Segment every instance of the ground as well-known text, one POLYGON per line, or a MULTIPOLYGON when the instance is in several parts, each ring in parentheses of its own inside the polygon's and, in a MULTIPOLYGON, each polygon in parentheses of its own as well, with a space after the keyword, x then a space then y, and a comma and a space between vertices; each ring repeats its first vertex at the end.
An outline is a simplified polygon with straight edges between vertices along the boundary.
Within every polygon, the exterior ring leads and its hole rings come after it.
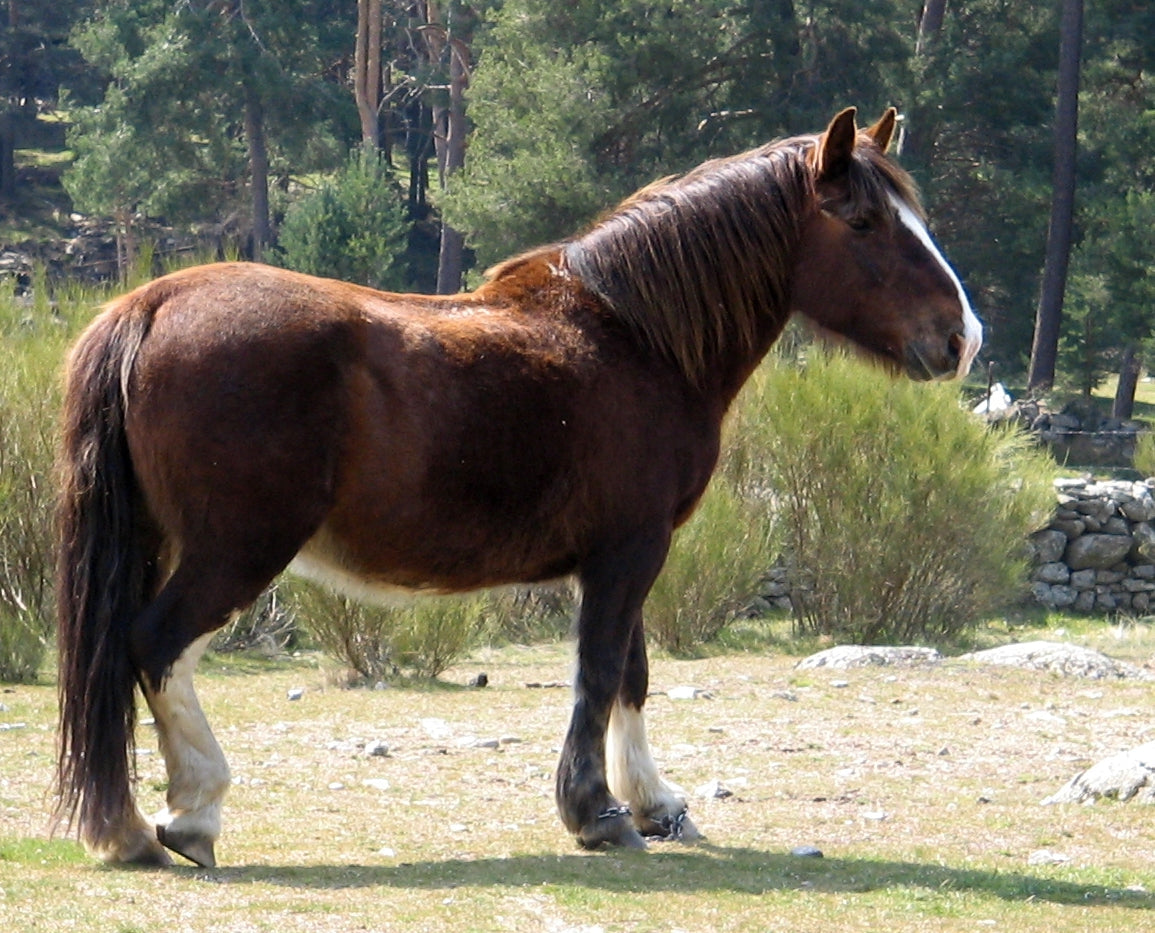
MULTIPOLYGON (((55 698, 52 686, 8 687, 0 698, 0 928, 7 930, 383 931, 440 929, 470 931, 978 930, 1155 930, 1155 809, 1111 802, 1081 807, 1039 805, 1072 775, 1105 756, 1152 739, 1150 682, 1081 680, 956 662, 930 667, 798 671, 794 655, 745 653, 688 661, 655 659, 649 708, 650 738, 666 775, 689 790, 716 780, 731 796, 692 800, 692 814, 707 839, 702 845, 654 844, 648 853, 578 851, 553 811, 553 769, 568 715, 569 645, 482 651, 445 675, 442 685, 347 690, 326 663, 313 655, 272 664, 217 657, 204 666, 200 693, 234 772, 216 870, 116 871, 89 861, 74 842, 46 835, 55 698), (665 692, 680 685, 700 688, 697 700, 671 700, 665 692), (817 847, 823 859, 791 855, 798 846, 817 847), (464 686, 481 670, 489 677, 484 690, 464 686), (388 755, 367 753, 376 742, 388 745, 388 755)), ((1155 638, 1145 625, 1102 626, 1095 647, 1140 665, 1153 661, 1155 638)), ((146 726, 141 730, 140 777, 146 808, 161 807, 164 772, 146 726)))

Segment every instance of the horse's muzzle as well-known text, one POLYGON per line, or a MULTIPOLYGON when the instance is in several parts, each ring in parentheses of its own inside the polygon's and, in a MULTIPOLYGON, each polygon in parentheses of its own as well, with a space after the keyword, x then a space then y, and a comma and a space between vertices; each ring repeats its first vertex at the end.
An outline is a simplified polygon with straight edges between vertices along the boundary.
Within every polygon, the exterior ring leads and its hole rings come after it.
POLYGON ((906 344, 904 352, 904 370, 909 377, 918 381, 943 380, 966 377, 981 346, 981 330, 975 333, 972 328, 960 327, 950 333, 945 340, 911 341, 906 344))

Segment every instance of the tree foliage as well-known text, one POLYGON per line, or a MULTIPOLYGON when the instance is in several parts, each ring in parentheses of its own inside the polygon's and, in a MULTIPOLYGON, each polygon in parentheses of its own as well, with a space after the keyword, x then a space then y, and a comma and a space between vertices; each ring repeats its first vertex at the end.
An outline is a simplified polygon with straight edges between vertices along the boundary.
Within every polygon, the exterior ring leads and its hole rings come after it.
POLYGON ((295 270, 395 291, 404 290, 408 284, 404 260, 409 224, 406 218, 402 193, 392 170, 378 153, 359 148, 353 151, 343 169, 330 179, 326 179, 317 190, 295 202, 286 213, 281 230, 279 249, 283 264, 295 270))
MULTIPOLYGON (((1005 377, 1025 369, 1042 271, 1051 183, 1051 144, 1059 47, 1059 3, 969 0, 921 5, 897 0, 771 0, 743 5, 721 0, 477 0, 186 0, 69 0, 45 5, 13 0, 15 15, 0 43, 0 183, 11 129, 65 83, 75 161, 66 182, 79 210, 131 219, 140 214, 260 242, 271 237, 297 180, 335 171, 358 137, 373 139, 407 182, 410 219, 423 223, 439 214, 467 235, 481 267, 527 246, 569 235, 622 196, 654 178, 779 136, 816 129, 847 103, 870 115, 893 103, 904 115, 900 157, 923 187, 934 226, 988 325, 985 357, 1003 363, 1005 377), (463 169, 443 194, 430 185, 452 82, 452 41, 468 47, 470 142, 463 169), (357 17, 375 22, 372 43, 357 17)), ((1108 0, 1087 7, 1081 88, 1075 241, 1059 363, 1082 386, 1111 369, 1124 346, 1142 346, 1152 332, 1148 240, 1153 186, 1152 69, 1155 37, 1151 4, 1108 0)), ((432 247, 438 230, 419 228, 432 247)))

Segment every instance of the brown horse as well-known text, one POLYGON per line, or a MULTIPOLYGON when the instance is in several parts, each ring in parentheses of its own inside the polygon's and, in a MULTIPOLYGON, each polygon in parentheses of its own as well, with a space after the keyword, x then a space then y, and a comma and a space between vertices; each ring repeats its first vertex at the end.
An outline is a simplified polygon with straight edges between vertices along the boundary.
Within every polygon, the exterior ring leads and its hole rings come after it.
POLYGON ((61 470, 59 619, 60 813, 94 853, 110 861, 169 863, 168 849, 211 866, 230 771, 196 700, 191 677, 208 638, 287 567, 363 592, 392 588, 444 592, 575 575, 581 586, 574 709, 555 780, 561 820, 582 845, 643 846, 643 835, 694 836, 683 795, 660 778, 647 746, 642 714, 648 679, 641 606, 665 559, 673 530, 691 514, 715 467, 722 419, 732 399, 796 310, 918 379, 965 374, 981 342, 981 331, 959 283, 927 234, 911 181, 883 155, 895 125, 894 110, 862 133, 847 109, 821 134, 780 141, 646 187, 581 236, 506 261, 476 292, 449 297, 397 295, 253 264, 209 265, 167 275, 112 302, 79 339, 68 360, 61 470), (137 810, 132 785, 135 687, 139 684, 155 718, 169 779, 166 808, 150 821, 137 810))

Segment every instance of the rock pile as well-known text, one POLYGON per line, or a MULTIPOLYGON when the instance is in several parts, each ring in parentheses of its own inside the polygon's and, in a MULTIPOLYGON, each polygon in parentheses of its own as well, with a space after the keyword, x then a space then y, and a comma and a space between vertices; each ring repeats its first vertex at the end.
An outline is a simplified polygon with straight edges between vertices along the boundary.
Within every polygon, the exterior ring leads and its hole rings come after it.
POLYGON ((1030 537, 1033 558, 1032 595, 1046 607, 1087 613, 1126 611, 1144 613, 1155 610, 1155 496, 1152 482, 1109 481, 1101 482, 1086 478, 1055 480, 1058 504, 1050 525, 1030 537))

